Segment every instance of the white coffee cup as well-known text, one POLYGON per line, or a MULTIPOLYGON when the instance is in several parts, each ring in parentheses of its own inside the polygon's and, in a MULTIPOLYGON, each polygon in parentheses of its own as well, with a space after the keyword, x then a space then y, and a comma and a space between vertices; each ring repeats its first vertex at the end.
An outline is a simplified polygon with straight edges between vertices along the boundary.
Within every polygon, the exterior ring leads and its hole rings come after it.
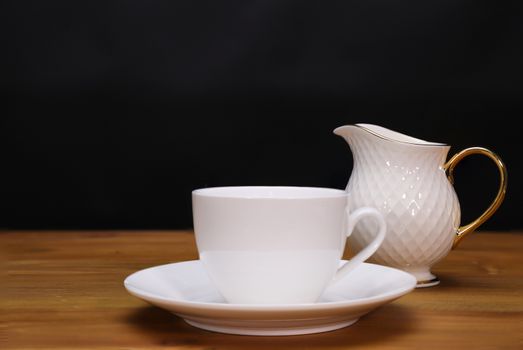
POLYGON ((193 216, 196 241, 200 258, 209 276, 228 303, 244 304, 291 304, 316 302, 328 285, 343 277, 377 250, 385 237, 386 225, 382 215, 374 208, 362 207, 349 214, 347 204, 347 192, 337 189, 305 187, 214 187, 192 191, 193 216), (341 268, 339 264, 344 251, 346 239, 351 233, 356 223, 363 217, 373 217, 378 224, 377 234, 373 241, 341 268))

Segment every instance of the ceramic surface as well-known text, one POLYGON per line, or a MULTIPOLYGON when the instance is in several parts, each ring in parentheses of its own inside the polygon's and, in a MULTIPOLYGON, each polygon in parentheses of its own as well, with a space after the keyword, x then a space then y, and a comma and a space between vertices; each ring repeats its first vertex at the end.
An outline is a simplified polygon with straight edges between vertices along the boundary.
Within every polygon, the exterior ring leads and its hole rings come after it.
POLYGON ((318 303, 285 305, 233 304, 227 303, 210 280, 200 261, 183 262, 153 267, 136 272, 126 278, 124 284, 126 289, 133 295, 179 316, 193 326, 212 331, 234 334, 273 336, 305 334, 323 332, 337 329, 351 325, 363 315, 408 293, 415 287, 416 281, 413 276, 397 269, 366 263, 358 265, 350 275, 340 279, 338 283, 327 288, 318 303))
POLYGON ((217 187, 193 191, 193 213, 196 242, 200 258, 211 279, 229 303, 262 303, 266 304, 311 303, 316 301, 327 286, 344 276, 374 253, 384 239, 386 226, 382 215, 374 208, 355 208, 351 212, 347 211, 347 192, 337 189, 300 187, 217 187), (374 231, 377 235, 367 242, 349 264, 338 270, 338 266, 345 247, 346 236, 351 234, 354 225, 365 217, 378 224, 374 231))
MULTIPOLYGON (((450 146, 440 143, 429 142, 398 133, 379 126, 367 124, 357 124, 337 128, 334 132, 347 140, 353 155, 354 166, 346 188, 350 208, 370 206, 378 209, 385 217, 388 229, 387 236, 381 246, 369 261, 400 268, 415 275, 420 286, 428 286, 440 283, 430 271, 431 266, 446 256, 453 246, 460 231, 460 205, 453 187, 448 179, 446 159, 450 146)), ((349 239, 350 244, 357 250, 365 246, 373 239, 375 230, 374 223, 363 219, 349 239)), ((488 150, 467 149, 468 153, 480 153, 502 162, 488 150)), ((474 222, 474 229, 482 222, 474 222)), ((496 198, 502 200, 504 193, 496 198)))

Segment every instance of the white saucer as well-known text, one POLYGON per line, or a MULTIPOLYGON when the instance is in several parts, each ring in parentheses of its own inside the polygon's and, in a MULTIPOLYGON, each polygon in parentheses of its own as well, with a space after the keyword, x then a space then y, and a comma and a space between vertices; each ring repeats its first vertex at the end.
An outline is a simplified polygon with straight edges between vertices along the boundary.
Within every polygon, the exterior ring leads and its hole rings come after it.
POLYGON ((153 267, 136 272, 126 278, 124 282, 125 288, 133 295, 179 316, 193 326, 207 330, 224 333, 245 335, 272 336, 293 335, 325 332, 348 326, 354 323, 363 315, 412 291, 416 285, 416 280, 412 275, 397 269, 366 263, 359 266, 345 278, 326 290, 318 303, 308 304, 278 305, 227 304, 210 281, 200 262, 196 260, 153 267))

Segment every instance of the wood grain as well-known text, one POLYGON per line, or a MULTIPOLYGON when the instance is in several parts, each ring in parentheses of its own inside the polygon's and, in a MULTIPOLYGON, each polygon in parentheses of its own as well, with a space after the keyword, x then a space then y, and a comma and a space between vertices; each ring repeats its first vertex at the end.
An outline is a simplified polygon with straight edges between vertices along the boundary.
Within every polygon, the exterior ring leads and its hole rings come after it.
POLYGON ((0 298, 3 324, 0 330, 0 349, 155 349, 167 347, 171 349, 339 349, 361 348, 384 349, 467 349, 523 349, 523 236, 522 232, 502 233, 477 233, 468 238, 442 262, 433 269, 443 282, 437 287, 417 290, 367 315, 351 327, 323 334, 286 337, 255 337, 218 334, 193 328, 179 318, 129 295, 123 287, 123 280, 129 274, 145 267, 198 258, 193 235, 191 231, 79 232, 0 232, 0 251, 7 266, 7 279, 4 270, 0 298))

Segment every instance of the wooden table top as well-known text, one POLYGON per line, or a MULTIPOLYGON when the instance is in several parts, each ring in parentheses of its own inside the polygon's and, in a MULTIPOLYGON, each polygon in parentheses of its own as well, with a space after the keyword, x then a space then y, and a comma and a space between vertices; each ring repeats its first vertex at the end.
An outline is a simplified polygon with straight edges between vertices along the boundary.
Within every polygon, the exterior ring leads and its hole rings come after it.
POLYGON ((437 287, 417 289, 395 301, 377 309, 349 327, 327 333, 284 337, 259 337, 227 335, 200 330, 187 324, 180 318, 131 296, 123 287, 124 278, 137 270, 166 263, 197 259, 194 235, 189 231, 22 232, 0 231, 0 264, 7 255, 7 280, 4 274, 0 297, 2 318, 6 323, 0 322, 0 349, 154 349, 167 347, 173 349, 345 349, 352 348, 397 349, 440 348, 455 349, 523 349, 523 232, 500 233, 482 232, 473 234, 433 269, 443 282, 437 287))

